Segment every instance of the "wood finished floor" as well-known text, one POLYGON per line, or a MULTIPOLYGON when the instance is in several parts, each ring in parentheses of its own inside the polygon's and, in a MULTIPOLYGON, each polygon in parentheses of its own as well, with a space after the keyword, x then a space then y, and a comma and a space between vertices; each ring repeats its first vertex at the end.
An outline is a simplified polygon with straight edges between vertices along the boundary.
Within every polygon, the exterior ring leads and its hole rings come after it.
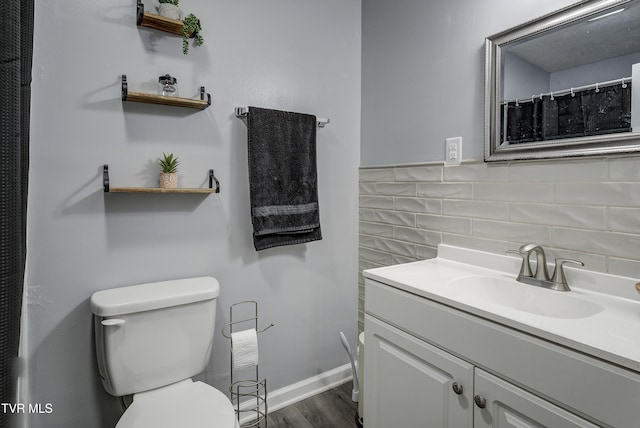
POLYGON ((351 401, 352 383, 348 382, 336 388, 317 395, 304 400, 269 414, 267 420, 268 428, 356 428, 355 417, 357 409, 357 403, 351 401))

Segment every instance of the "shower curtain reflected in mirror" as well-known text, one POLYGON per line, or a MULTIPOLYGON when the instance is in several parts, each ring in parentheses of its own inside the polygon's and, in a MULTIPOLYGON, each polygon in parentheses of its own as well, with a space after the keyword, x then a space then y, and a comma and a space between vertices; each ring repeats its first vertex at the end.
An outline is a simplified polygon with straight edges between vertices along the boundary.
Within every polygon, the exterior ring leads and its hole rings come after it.
POLYGON ((623 132, 631 132, 631 83, 625 83, 594 89, 589 89, 557 96, 546 95, 537 97, 524 101, 511 101, 501 106, 501 111, 503 122, 501 137, 501 144, 515 144, 616 133, 623 132))

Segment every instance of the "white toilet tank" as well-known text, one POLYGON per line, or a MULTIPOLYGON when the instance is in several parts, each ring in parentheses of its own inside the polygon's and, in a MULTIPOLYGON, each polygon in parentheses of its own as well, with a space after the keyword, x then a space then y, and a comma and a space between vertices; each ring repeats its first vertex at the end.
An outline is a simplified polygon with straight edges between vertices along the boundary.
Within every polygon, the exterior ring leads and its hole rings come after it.
POLYGON ((94 315, 96 347, 99 371, 105 390, 115 396, 133 394, 168 385, 191 377, 203 371, 209 363, 214 335, 216 307, 216 299, 219 294, 219 285, 217 280, 211 277, 199 277, 129 286, 96 292, 91 296, 91 307, 94 315))

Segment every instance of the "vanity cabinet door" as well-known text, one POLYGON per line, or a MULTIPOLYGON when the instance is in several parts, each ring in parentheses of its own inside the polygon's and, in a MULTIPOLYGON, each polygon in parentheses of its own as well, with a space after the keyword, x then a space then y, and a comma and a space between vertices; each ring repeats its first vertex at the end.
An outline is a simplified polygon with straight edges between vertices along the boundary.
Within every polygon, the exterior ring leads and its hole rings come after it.
POLYGON ((363 401, 364 424, 368 428, 472 428, 473 419, 473 366, 468 363, 453 356, 367 314, 365 314, 365 349, 364 378, 366 378, 363 401))
POLYGON ((504 428, 508 427, 517 428, 573 428, 578 427, 587 428, 597 428, 598 426, 591 423, 550 403, 480 369, 476 368, 475 372, 474 421, 474 428, 504 428))

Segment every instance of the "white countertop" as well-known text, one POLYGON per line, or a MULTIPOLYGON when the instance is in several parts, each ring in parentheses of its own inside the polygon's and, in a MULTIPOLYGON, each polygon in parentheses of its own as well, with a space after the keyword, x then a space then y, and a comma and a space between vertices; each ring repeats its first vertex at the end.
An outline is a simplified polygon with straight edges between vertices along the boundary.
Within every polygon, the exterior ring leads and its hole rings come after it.
POLYGON ((484 318, 558 344, 616 364, 640 373, 640 298, 634 289, 638 279, 566 267, 566 274, 571 291, 566 293, 533 286, 515 281, 521 262, 520 258, 506 256, 444 245, 439 245, 437 258, 423 261, 366 270, 362 273, 365 277, 484 318), (538 297, 561 304, 570 298, 573 305, 598 306, 599 310, 588 316, 577 318, 562 318, 537 314, 534 307, 531 312, 496 303, 496 296, 473 293, 462 293, 450 284, 455 281, 466 277, 492 277, 499 281, 513 281, 513 288, 525 292, 534 290, 519 287, 533 287, 538 297))

